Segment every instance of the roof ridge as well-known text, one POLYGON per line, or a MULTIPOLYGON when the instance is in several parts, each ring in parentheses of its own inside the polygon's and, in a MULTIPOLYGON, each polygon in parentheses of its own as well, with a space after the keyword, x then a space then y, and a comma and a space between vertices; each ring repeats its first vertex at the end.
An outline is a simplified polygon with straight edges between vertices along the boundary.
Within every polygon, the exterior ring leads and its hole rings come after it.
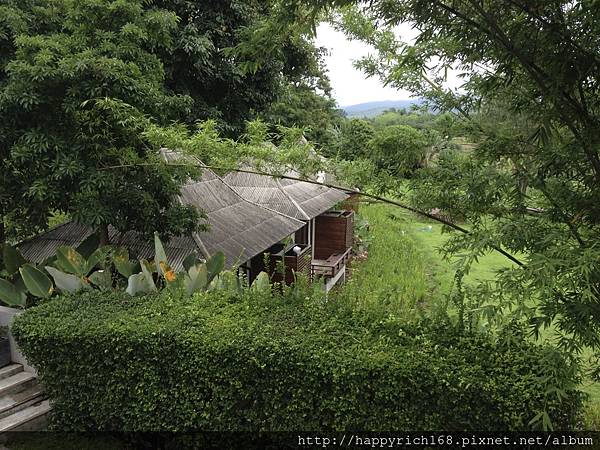
POLYGON ((279 178, 275 178, 273 177, 279 189, 294 205, 302 214, 305 218, 306 220, 310 220, 312 219, 301 206, 297 203, 295 199, 288 194, 283 187, 281 183, 279 178))

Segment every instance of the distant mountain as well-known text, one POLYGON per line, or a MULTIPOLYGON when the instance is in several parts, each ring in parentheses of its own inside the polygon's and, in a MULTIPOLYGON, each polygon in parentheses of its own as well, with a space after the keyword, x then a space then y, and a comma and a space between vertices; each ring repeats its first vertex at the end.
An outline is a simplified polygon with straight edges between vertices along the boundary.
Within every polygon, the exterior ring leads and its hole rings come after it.
POLYGON ((410 99, 406 100, 396 100, 376 101, 352 105, 340 107, 348 117, 353 118, 364 118, 362 117, 370 118, 378 115, 391 108, 401 109, 403 108, 410 109, 411 105, 418 105, 422 103, 422 100, 418 99, 410 99))

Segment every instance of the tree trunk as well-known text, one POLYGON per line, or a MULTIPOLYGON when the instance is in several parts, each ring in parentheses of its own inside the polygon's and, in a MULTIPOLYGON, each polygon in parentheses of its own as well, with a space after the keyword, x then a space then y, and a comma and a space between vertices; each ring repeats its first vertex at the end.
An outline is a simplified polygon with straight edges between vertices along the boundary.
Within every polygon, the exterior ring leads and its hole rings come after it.
POLYGON ((101 224, 99 227, 98 231, 99 235, 99 242, 100 246, 110 245, 109 244, 111 243, 109 241, 108 224, 101 224))

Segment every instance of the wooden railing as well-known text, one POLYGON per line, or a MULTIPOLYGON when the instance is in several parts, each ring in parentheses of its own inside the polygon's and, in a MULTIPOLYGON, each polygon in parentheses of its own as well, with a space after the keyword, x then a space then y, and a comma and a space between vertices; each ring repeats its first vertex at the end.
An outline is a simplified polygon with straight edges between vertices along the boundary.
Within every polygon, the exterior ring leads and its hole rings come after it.
POLYGON ((342 270, 350 258, 351 248, 349 248, 342 254, 337 254, 331 255, 327 260, 322 260, 314 259, 312 262, 312 277, 320 277, 333 278, 341 270, 342 270))
POLYGON ((283 274, 278 272, 278 263, 283 260, 285 265, 285 281, 288 285, 294 282, 294 273, 304 273, 309 277, 311 274, 311 246, 305 244, 294 244, 275 252, 271 253, 269 259, 270 262, 269 273, 273 282, 279 282, 283 280, 283 274), (290 250, 296 245, 301 247, 301 252, 297 255, 290 250))

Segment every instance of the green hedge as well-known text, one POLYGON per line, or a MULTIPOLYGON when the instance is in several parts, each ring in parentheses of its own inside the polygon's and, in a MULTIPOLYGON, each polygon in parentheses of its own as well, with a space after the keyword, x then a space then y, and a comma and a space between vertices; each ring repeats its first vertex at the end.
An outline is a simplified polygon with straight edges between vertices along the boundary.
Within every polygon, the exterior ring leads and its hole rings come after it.
POLYGON ((369 324, 343 305, 302 299, 258 299, 254 292, 240 301, 219 293, 188 299, 172 299, 166 292, 155 296, 133 298, 125 294, 102 294, 96 292, 58 298, 28 310, 17 319, 12 331, 30 362, 36 366, 53 402, 55 427, 65 430, 185 431, 201 430, 523 430, 539 411, 547 410, 556 428, 574 428, 583 401, 579 392, 567 389, 561 402, 556 395, 544 396, 548 378, 559 377, 561 385, 575 386, 578 380, 553 350, 522 343, 509 346, 475 336, 460 337, 444 328, 406 327, 394 321, 369 324))

